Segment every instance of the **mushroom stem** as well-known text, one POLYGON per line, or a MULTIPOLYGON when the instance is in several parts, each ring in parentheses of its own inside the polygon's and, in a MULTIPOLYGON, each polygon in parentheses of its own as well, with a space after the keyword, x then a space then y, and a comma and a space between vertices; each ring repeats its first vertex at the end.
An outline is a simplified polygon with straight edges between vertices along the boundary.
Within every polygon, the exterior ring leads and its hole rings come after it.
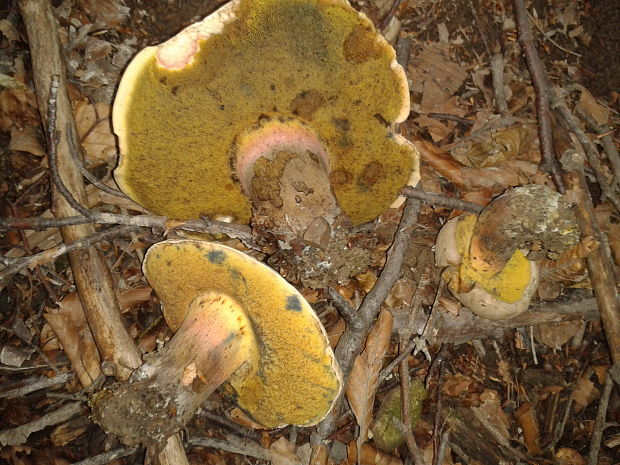
POLYGON ((177 332, 163 350, 148 357, 145 363, 132 374, 128 384, 118 384, 102 391, 91 399, 94 420, 108 432, 117 435, 126 444, 130 445, 150 443, 163 444, 166 439, 184 426, 213 391, 229 378, 252 357, 253 335, 249 321, 236 301, 226 295, 216 292, 207 292, 192 301, 187 315, 177 332))

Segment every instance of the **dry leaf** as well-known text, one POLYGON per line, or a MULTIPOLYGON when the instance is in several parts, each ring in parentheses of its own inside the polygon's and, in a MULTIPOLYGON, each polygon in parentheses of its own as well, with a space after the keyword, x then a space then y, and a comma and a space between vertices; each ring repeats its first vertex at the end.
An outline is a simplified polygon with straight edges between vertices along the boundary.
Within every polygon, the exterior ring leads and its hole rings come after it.
POLYGON ((358 450, 356 443, 352 441, 351 443, 347 445, 347 457, 349 465, 359 463, 361 465, 402 465, 402 461, 397 457, 379 450, 369 444, 363 444, 361 448, 361 452, 358 463, 358 450))
POLYGON ((8 149, 10 150, 27 152, 37 156, 44 156, 46 153, 42 145, 39 141, 37 136, 36 129, 30 125, 25 125, 22 130, 16 127, 11 129, 11 137, 8 149))
POLYGON ((101 374, 100 367, 100 357, 85 317, 77 293, 67 295, 59 304, 59 309, 48 309, 44 317, 56 335, 72 365, 73 370, 84 387, 88 387, 101 374))
POLYGON ((548 347, 552 349, 558 350, 574 336, 579 332, 583 323, 582 321, 566 321, 564 322, 552 323, 536 326, 534 329, 534 337, 536 341, 544 344, 548 347))
POLYGON ((536 415, 531 402, 526 402, 519 407, 515 413, 515 415, 523 431, 524 441, 529 452, 534 455, 539 455, 542 451, 539 446, 540 431, 536 415))
POLYGON ((599 104, 589 91, 585 88, 581 88, 581 92, 580 99, 575 109, 579 114, 583 114, 592 119, 599 125, 604 125, 608 123, 610 115, 610 110, 607 108, 599 104))
POLYGON ((272 452, 271 463, 274 465, 302 465, 299 457, 295 454, 294 447, 286 438, 281 437, 273 443, 268 449, 272 452))
POLYGON ((364 443, 367 439, 373 410, 374 400, 376 392, 378 375, 383 365, 385 355, 389 347, 393 324, 393 318, 389 311, 382 310, 374 326, 367 337, 365 349, 355 360, 349 379, 346 391, 346 396, 360 428, 358 439, 358 446, 364 443))
POLYGON ((96 23, 106 27, 121 25, 129 16, 130 9, 124 5, 121 0, 79 0, 79 4, 80 8, 93 17, 93 18, 96 23))
POLYGON ((593 382, 588 378, 590 377, 586 375, 581 377, 576 383, 576 387, 573 394, 573 399, 575 403, 575 410, 580 411, 592 402, 592 401, 598 397, 599 391, 595 387, 593 382))
POLYGON ((18 31, 8 19, 0 19, 0 32, 10 41, 20 41, 20 36, 18 31))
POLYGON ((102 102, 94 104, 90 104, 87 100, 81 100, 75 106, 75 117, 81 144, 85 151, 85 162, 90 166, 104 163, 113 166, 116 162, 116 142, 112 131, 110 119, 110 106, 102 102))
POLYGON ((553 460, 555 465, 586 465, 586 461, 580 453, 574 449, 568 448, 559 448, 554 454, 553 460))
POLYGON ((511 435, 509 431, 511 423, 508 417, 502 407, 499 394, 495 390, 485 389, 480 395, 481 405, 477 407, 472 407, 472 410, 482 415, 489 423, 495 427, 496 431, 500 432, 505 439, 510 439, 511 435))

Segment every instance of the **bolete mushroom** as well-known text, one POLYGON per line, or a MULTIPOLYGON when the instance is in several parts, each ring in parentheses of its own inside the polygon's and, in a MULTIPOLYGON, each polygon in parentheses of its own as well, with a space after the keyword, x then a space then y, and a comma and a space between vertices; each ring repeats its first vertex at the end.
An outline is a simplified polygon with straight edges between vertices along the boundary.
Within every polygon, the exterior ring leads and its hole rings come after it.
POLYGON ((510 189, 495 199, 478 215, 467 214, 449 220, 442 228, 436 240, 435 259, 437 266, 444 267, 443 278, 452 294, 464 305, 479 316, 490 319, 503 319, 518 315, 527 309, 539 283, 539 273, 536 261, 542 252, 552 257, 574 245, 579 237, 576 221, 571 206, 555 191, 543 185, 529 185, 510 189), (527 248, 532 250, 526 258, 527 248))
POLYGON ((121 159, 114 175, 120 187, 134 200, 155 213, 178 219, 191 219, 202 214, 232 218, 239 223, 250 221, 254 168, 261 157, 272 161, 280 154, 311 157, 320 162, 340 207, 355 225, 373 219, 392 204, 403 185, 418 183, 418 159, 412 145, 391 129, 409 115, 409 91, 404 71, 396 61, 394 50, 376 31, 370 20, 342 0, 233 0, 200 22, 193 24, 165 43, 142 50, 130 63, 121 81, 113 108, 113 125, 119 140, 121 159))
POLYGON ((273 428, 290 424, 308 426, 315 424, 327 415, 342 386, 341 375, 323 328, 315 313, 299 292, 272 269, 239 251, 219 244, 192 240, 175 240, 157 243, 148 250, 143 265, 145 275, 162 302, 165 321, 176 333, 163 349, 147 357, 145 363, 133 373, 128 383, 114 385, 95 395, 90 401, 94 418, 107 432, 118 435, 125 444, 160 443, 185 425, 208 396, 222 383, 227 382, 227 391, 252 418, 266 427, 273 428))

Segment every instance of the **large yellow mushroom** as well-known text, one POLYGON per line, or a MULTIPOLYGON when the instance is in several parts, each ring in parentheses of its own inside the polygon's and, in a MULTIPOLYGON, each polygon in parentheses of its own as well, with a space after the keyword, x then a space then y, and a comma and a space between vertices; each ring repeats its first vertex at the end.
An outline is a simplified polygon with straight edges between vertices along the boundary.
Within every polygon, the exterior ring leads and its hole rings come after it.
POLYGON ((342 388, 342 379, 324 329, 315 313, 298 291, 273 270, 243 253, 220 244, 189 240, 159 242, 149 249, 144 260, 144 273, 161 300, 166 321, 176 333, 162 350, 148 356, 144 364, 132 374, 129 383, 113 385, 97 394, 90 400, 94 420, 108 432, 118 436, 125 444, 152 443, 163 444, 166 439, 184 426, 213 391, 224 382, 240 407, 265 427, 273 428, 291 424, 303 426, 314 425, 326 416, 342 388))
POLYGON ((303 157, 310 153, 322 166, 341 208, 356 225, 373 219, 390 206, 404 185, 418 183, 418 159, 411 144, 393 131, 392 126, 405 120, 410 112, 407 80, 391 46, 377 33, 369 19, 342 0, 233 0, 202 21, 191 26, 161 45, 144 49, 134 58, 123 75, 113 108, 113 125, 120 142, 121 160, 114 174, 120 187, 134 200, 155 213, 178 219, 195 218, 202 214, 232 218, 239 222, 248 222, 251 214, 252 182, 256 162, 262 157, 272 160, 282 153, 303 157))

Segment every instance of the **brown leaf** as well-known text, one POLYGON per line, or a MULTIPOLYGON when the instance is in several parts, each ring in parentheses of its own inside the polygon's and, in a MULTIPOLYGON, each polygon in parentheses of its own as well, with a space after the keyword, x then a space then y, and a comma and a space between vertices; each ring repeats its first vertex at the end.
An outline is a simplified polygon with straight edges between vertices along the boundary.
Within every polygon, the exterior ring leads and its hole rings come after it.
POLYGON ((75 115, 78 132, 80 136, 81 144, 85 151, 86 161, 88 165, 98 165, 104 163, 110 165, 116 164, 116 142, 112 130, 109 116, 110 110, 109 105, 102 102, 94 104, 90 104, 87 100, 81 100, 75 106, 75 115))
POLYGON ((130 9, 125 6, 121 0, 79 0, 79 6, 87 13, 92 16, 95 22, 103 26, 116 26, 122 24, 129 16, 130 9))
POLYGON ((590 380, 588 376, 583 376, 577 381, 573 396, 573 400, 575 401, 575 410, 580 411, 588 405, 599 395, 599 391, 595 388, 594 383, 590 380))
POLYGON ((553 349, 558 350, 574 336, 578 333, 583 323, 582 321, 564 321, 566 322, 549 323, 534 327, 534 336, 536 341, 540 342, 553 349))
POLYGON ((44 316, 56 335, 72 365, 74 371, 84 387, 88 387, 101 374, 100 367, 100 357, 85 317, 77 293, 73 293, 66 296, 59 304, 59 309, 48 309, 44 316))
POLYGON ((269 448, 272 453, 271 461, 272 465, 302 465, 299 457, 295 454, 294 447, 286 438, 281 437, 273 443, 269 448))
POLYGON ((34 127, 30 125, 25 125, 22 130, 16 127, 11 128, 11 137, 8 149, 10 150, 27 152, 37 156, 44 156, 46 153, 42 145, 39 141, 34 127))
POLYGON ((606 124, 609 119, 610 113, 609 109, 599 104, 589 91, 585 88, 582 88, 579 102, 574 109, 579 113, 585 115, 594 120, 597 124, 602 125, 606 124))
POLYGON ((361 449, 357 447, 356 443, 352 441, 351 443, 347 445, 347 457, 349 465, 358 463, 361 465, 402 465, 402 461, 398 457, 375 448, 370 444, 363 444, 361 449), (357 451, 362 450, 358 461, 357 451))
POLYGON ((389 311, 383 310, 380 314, 374 326, 369 333, 364 351, 356 358, 349 379, 346 391, 346 396, 360 427, 357 443, 359 447, 367 440, 369 427, 371 422, 375 395, 377 388, 377 381, 379 373, 383 365, 385 355, 389 347, 393 324, 393 318, 389 311))

